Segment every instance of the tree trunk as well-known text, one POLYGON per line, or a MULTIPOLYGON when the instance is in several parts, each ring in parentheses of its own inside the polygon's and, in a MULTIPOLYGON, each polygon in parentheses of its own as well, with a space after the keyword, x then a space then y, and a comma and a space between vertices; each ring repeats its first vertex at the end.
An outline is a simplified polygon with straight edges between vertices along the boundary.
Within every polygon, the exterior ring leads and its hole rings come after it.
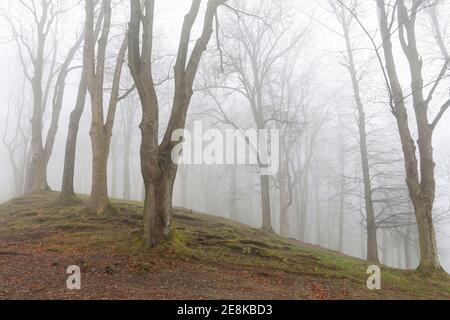
POLYGON ((302 176, 302 179, 300 195, 300 208, 298 223, 298 232, 300 241, 306 241, 306 235, 305 233, 308 216, 308 209, 309 187, 309 173, 308 169, 305 169, 302 176))
POLYGON ((411 250, 410 246, 411 247, 410 243, 411 239, 411 226, 409 225, 408 224, 407 229, 405 235, 403 239, 404 250, 405 260, 405 268, 408 270, 414 268, 412 267, 411 250))
MULTIPOLYGON (((321 213, 320 192, 320 188, 319 181, 317 175, 316 175, 315 183, 315 198, 316 218, 316 234, 317 244, 320 246, 322 242, 321 237, 321 213)), ((319 169, 316 169, 316 173, 317 174, 318 170, 319 169)))
POLYGON ((238 188, 237 183, 238 185, 237 178, 237 166, 235 163, 233 166, 232 164, 231 181, 232 194, 231 205, 231 219, 235 221, 238 221, 238 188))
POLYGON ((130 168, 130 164, 131 142, 131 133, 130 131, 131 125, 129 122, 128 125, 125 125, 124 143, 123 158, 123 195, 122 195, 124 200, 130 200, 131 196, 131 187, 130 168))
POLYGON ((338 251, 343 252, 344 242, 344 213, 345 191, 345 146, 343 132, 342 115, 339 109, 339 132, 338 136, 339 144, 339 164, 340 168, 339 195, 339 213, 338 246, 338 251))
POLYGON ((289 223, 289 209, 291 200, 290 199, 290 185, 288 161, 286 151, 284 147, 284 143, 281 143, 282 147, 280 149, 280 165, 281 163, 279 174, 280 202, 279 200, 280 210, 280 234, 283 236, 288 237, 290 236, 289 223))
POLYGON ((36 142, 34 142, 35 146, 30 166, 28 179, 29 179, 26 190, 29 192, 33 192, 46 190, 50 189, 47 183, 47 173, 46 175, 47 167, 46 157, 43 150, 39 150, 36 146, 36 142))
POLYGON ((108 161, 112 133, 114 125, 116 110, 119 99, 120 80, 127 50, 128 37, 124 37, 118 53, 113 74, 112 86, 106 117, 104 113, 104 77, 106 57, 106 52, 111 26, 111 18, 112 14, 111 1, 103 0, 101 4, 104 15, 103 24, 97 46, 97 55, 95 50, 96 32, 94 26, 96 2, 92 0, 86 0, 86 16, 85 39, 83 57, 83 64, 87 73, 88 85, 88 89, 91 99, 91 110, 92 116, 90 134, 92 150, 92 183, 90 208, 92 212, 98 215, 104 214, 110 211, 110 203, 108 197, 107 175, 108 161))
POLYGON ((438 257, 435 233, 433 226, 432 217, 432 207, 424 207, 420 205, 416 207, 415 205, 416 218, 418 223, 419 236, 420 254, 421 259, 418 269, 424 272, 432 272, 438 270, 442 270, 442 267, 440 266, 438 257))
POLYGON ((113 140, 111 143, 111 151, 110 151, 112 156, 111 159, 111 170, 110 174, 111 178, 110 183, 111 192, 110 190, 111 195, 114 199, 118 197, 118 185, 117 180, 118 170, 117 147, 116 142, 113 140))
POLYGON ((273 233, 274 233, 272 226, 271 219, 270 196, 270 188, 269 177, 266 175, 260 175, 261 193, 262 216, 262 229, 268 232, 273 233))
POLYGON ((70 119, 67 137, 66 139, 65 152, 64 166, 61 193, 61 199, 75 199, 74 182, 76 152, 78 133, 80 121, 85 107, 85 103, 88 89, 86 72, 83 70, 79 85, 76 103, 74 108, 70 115, 70 119))
POLYGON ((98 215, 106 214, 109 210, 110 204, 108 196, 107 175, 108 158, 109 150, 109 142, 103 131, 103 125, 99 128, 93 127, 91 130, 92 156, 92 179, 91 200, 90 207, 92 212, 98 215))
POLYGON ((360 153, 364 187, 364 194, 367 228, 367 260, 373 262, 379 263, 377 243, 376 226, 372 196, 371 178, 367 145, 366 118, 361 98, 358 78, 354 60, 354 55, 350 40, 349 25, 343 21, 342 26, 343 27, 346 44, 348 60, 348 69, 351 77, 354 97, 358 113, 358 121, 359 137, 360 153))
MULTIPOLYGON (((36 73, 32 79, 33 103, 33 115, 31 121, 32 132, 31 145, 31 150, 32 156, 29 169, 28 180, 26 184, 26 192, 40 191, 49 189, 46 178, 46 168, 45 155, 42 138, 43 123, 42 114, 43 105, 42 78, 43 61, 36 65, 34 72, 36 73)), ((43 57, 41 52, 39 60, 42 61, 43 57)), ((37 48, 42 50, 41 48, 37 48)))
MULTIPOLYGON (((430 124, 428 120, 428 105, 432 98, 432 91, 425 100, 423 91, 424 87, 422 76, 422 59, 418 51, 415 33, 415 25, 417 8, 414 4, 411 11, 406 8, 404 0, 398 0, 398 20, 402 21, 398 29, 400 42, 404 53, 408 60, 411 79, 411 89, 418 136, 419 161, 416 155, 416 147, 409 126, 409 119, 402 88, 398 76, 393 54, 391 35, 388 25, 388 19, 384 0, 376 0, 380 17, 379 21, 382 38, 386 65, 388 86, 390 93, 392 111, 396 119, 405 160, 406 180, 413 205, 418 226, 420 250, 420 262, 418 270, 426 273, 441 272, 442 268, 439 262, 432 215, 435 193, 435 179, 434 174, 435 164, 433 158, 432 138, 435 125, 440 118, 438 117, 430 124)), ((441 110, 445 111, 445 104, 441 110)))
POLYGON ((177 171, 177 165, 172 162, 171 153, 175 144, 172 140, 173 131, 185 128, 188 109, 193 92, 193 85, 200 61, 213 32, 213 23, 217 8, 224 1, 218 0, 209 0, 207 5, 202 32, 195 43, 188 60, 188 54, 191 32, 200 8, 201 0, 194 0, 188 13, 184 18, 174 71, 175 75, 175 90, 172 109, 165 134, 160 146, 158 142, 158 132, 159 119, 158 100, 152 74, 152 67, 153 23, 155 11, 155 2, 150 0, 140 1, 130 0, 131 13, 129 26, 128 61, 131 73, 140 97, 142 109, 142 120, 140 126, 142 136, 140 153, 141 157, 141 169, 145 188, 143 240, 151 246, 157 245, 169 237, 171 224, 173 187, 177 171), (141 35, 141 23, 142 25, 142 46, 140 42, 141 35))

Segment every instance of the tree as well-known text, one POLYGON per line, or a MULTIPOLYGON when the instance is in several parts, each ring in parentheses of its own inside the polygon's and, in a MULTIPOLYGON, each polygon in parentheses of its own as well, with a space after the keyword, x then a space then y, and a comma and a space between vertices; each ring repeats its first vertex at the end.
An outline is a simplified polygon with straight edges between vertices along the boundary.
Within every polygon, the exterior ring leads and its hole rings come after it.
MULTIPOLYGON (((64 202, 76 200, 74 188, 75 160, 79 125, 85 106, 86 98, 88 90, 87 75, 86 67, 84 65, 83 67, 79 83, 77 96, 74 108, 70 115, 68 130, 65 147, 65 153, 63 174, 60 199, 64 202)), ((101 9, 100 11, 95 28, 94 35, 94 39, 97 40, 101 29, 103 18, 103 12, 101 9)))
MULTIPOLYGON (((372 198, 372 178, 370 172, 369 158, 367 142, 366 121, 366 117, 361 97, 359 81, 360 77, 358 74, 355 62, 355 54, 352 46, 350 33, 352 24, 354 20, 354 16, 342 6, 337 7, 336 3, 331 0, 329 2, 342 28, 343 34, 342 34, 346 47, 346 63, 344 64, 351 78, 352 85, 355 103, 358 115, 357 121, 359 132, 359 144, 364 190, 364 195, 367 232, 367 261, 379 262, 378 253, 377 232, 374 209, 372 198)), ((358 1, 351 1, 349 5, 352 12, 356 11, 358 5, 358 1)), ((342 246, 342 241, 340 240, 340 246, 342 246)))
POLYGON ((103 23, 98 43, 97 54, 95 48, 95 34, 94 30, 95 10, 95 0, 86 0, 86 21, 84 51, 84 65, 87 75, 88 90, 91 100, 92 120, 90 134, 92 146, 92 184, 90 210, 97 215, 106 214, 110 207, 107 184, 107 164, 117 104, 124 96, 119 97, 121 73, 122 73, 122 67, 125 61, 127 49, 127 37, 125 36, 123 40, 116 60, 112 83, 112 87, 107 110, 106 119, 104 112, 104 88, 105 64, 107 47, 111 26, 111 0, 102 0, 102 9, 104 14, 103 23))
POLYGON ((23 85, 20 92, 11 92, 8 101, 6 119, 2 139, 4 145, 7 150, 10 164, 12 169, 14 189, 14 196, 20 196, 24 191, 24 187, 27 162, 27 155, 29 148, 29 136, 24 123, 25 117, 27 113, 28 102, 23 85), (12 118, 12 110, 16 118, 16 122, 12 124, 10 123, 12 118), (13 132, 13 136, 10 136, 9 132, 13 132))
POLYGON ((159 119, 158 99, 152 73, 152 62, 153 30, 155 10, 155 0, 144 0, 142 4, 138 1, 130 0, 131 15, 130 19, 128 41, 128 53, 129 67, 140 98, 142 109, 142 120, 140 126, 142 138, 141 143, 141 172, 143 177, 145 189, 144 214, 143 220, 144 230, 143 237, 146 243, 152 246, 160 243, 169 237, 171 229, 173 187, 177 171, 177 166, 171 159, 172 151, 177 142, 172 141, 172 134, 175 130, 185 128, 187 114, 193 92, 193 85, 200 61, 211 37, 214 18, 218 8, 226 0, 209 0, 206 9, 201 36, 196 41, 188 59, 188 52, 192 29, 200 10, 201 0, 193 0, 189 11, 185 17, 182 27, 174 72, 175 86, 172 109, 167 127, 162 142, 158 145, 159 119), (142 25, 142 44, 140 41, 142 25))
MULTIPOLYGON (((269 99, 267 95, 269 83, 273 80, 273 72, 277 64, 284 61, 284 56, 296 47, 307 29, 300 32, 290 33, 294 28, 295 21, 293 12, 284 5, 276 1, 260 1, 255 6, 237 3, 223 31, 223 46, 221 50, 221 58, 226 76, 225 84, 219 85, 218 88, 227 90, 240 95, 245 99, 251 112, 253 123, 257 130, 267 129, 270 122, 277 121, 270 113, 271 109, 267 107, 269 99)), ((262 229, 273 233, 271 207, 270 177, 266 175, 259 175, 262 221, 262 229)), ((261 170, 265 164, 259 163, 261 170)))
POLYGON ((123 135, 123 173, 123 189, 122 198, 126 200, 131 200, 131 187, 130 166, 132 146, 133 131, 134 127, 133 128, 134 121, 136 117, 136 113, 137 109, 133 103, 131 103, 130 99, 127 98, 125 108, 122 108, 123 130, 124 130, 123 135))
POLYGON ((404 54, 407 59, 411 78, 412 105, 414 112, 418 138, 416 147, 410 127, 410 121, 405 96, 400 82, 394 58, 391 25, 388 19, 388 14, 384 0, 377 0, 377 4, 384 56, 383 70, 389 94, 391 110, 396 120, 404 155, 406 174, 406 180, 418 226, 420 251, 420 263, 418 269, 423 272, 438 272, 442 270, 439 262, 433 220, 433 208, 435 197, 435 178, 434 174, 435 166, 432 143, 433 133, 439 121, 450 105, 450 99, 443 104, 432 121, 429 120, 429 108, 438 85, 445 73, 450 62, 447 56, 438 78, 426 97, 422 72, 423 64, 418 48, 416 37, 416 22, 419 11, 426 1, 420 0, 413 0, 409 9, 403 0, 396 1, 399 40, 404 54))
POLYGON ((25 192, 41 191, 49 188, 47 181, 47 165, 53 150, 53 146, 58 127, 59 117, 64 95, 65 81, 73 58, 82 40, 82 36, 78 38, 68 53, 65 60, 60 68, 56 68, 57 41, 56 37, 58 17, 66 10, 51 0, 41 0, 36 4, 21 0, 20 5, 32 18, 32 25, 27 35, 22 22, 14 22, 12 17, 3 14, 10 26, 19 52, 19 56, 24 73, 32 88, 33 98, 33 105, 31 123, 31 160, 29 164, 25 188, 25 192), (53 78, 58 75, 53 98, 52 118, 45 142, 43 141, 44 135, 43 117, 51 90, 53 78), (50 35, 53 35, 52 49, 47 49, 50 39, 50 35), (28 62, 31 62, 32 76, 30 70, 28 62))

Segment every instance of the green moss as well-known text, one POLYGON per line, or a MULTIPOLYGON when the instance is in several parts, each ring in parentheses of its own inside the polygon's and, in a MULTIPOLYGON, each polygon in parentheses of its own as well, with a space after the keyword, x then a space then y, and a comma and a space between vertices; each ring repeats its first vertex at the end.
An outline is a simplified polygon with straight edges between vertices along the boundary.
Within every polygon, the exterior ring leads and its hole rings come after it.
MULTIPOLYGON (((364 288, 368 276, 366 272, 368 265, 365 261, 349 257, 332 251, 306 245, 291 239, 287 239, 223 219, 185 210, 178 208, 174 209, 174 226, 170 234, 169 241, 155 248, 149 248, 142 240, 142 207, 140 202, 112 200, 113 208, 109 214, 98 216, 90 214, 86 207, 88 196, 78 195, 79 201, 66 203, 58 201, 60 194, 53 192, 45 192, 30 195, 12 200, 0 206, 0 232, 1 236, 30 235, 39 234, 44 237, 49 251, 62 252, 77 250, 85 251, 100 250, 109 254, 129 254, 139 261, 141 273, 149 272, 155 258, 191 259, 200 260, 208 265, 221 264, 230 264, 238 266, 249 266, 266 270, 278 270, 327 279, 344 279, 364 288)), ((371 297, 380 298, 387 292, 407 292, 409 297, 426 298, 450 298, 450 281, 447 275, 424 276, 419 272, 398 270, 382 266, 382 292, 369 293, 371 297)))

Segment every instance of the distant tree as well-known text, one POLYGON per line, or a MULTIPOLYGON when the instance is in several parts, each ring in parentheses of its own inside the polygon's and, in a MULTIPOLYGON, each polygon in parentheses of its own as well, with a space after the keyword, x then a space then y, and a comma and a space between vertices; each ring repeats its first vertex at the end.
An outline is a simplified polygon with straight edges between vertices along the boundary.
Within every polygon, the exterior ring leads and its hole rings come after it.
MULTIPOLYGON (((346 46, 345 55, 347 62, 343 63, 347 70, 351 79, 352 86, 355 104, 358 116, 357 121, 359 136, 359 146, 364 189, 365 211, 366 215, 365 217, 367 232, 367 261, 379 262, 378 254, 377 233, 373 201, 372 178, 370 171, 366 124, 367 121, 361 96, 360 83, 361 76, 358 73, 355 61, 355 54, 352 43, 350 34, 354 17, 348 10, 334 1, 330 0, 329 2, 342 28, 342 36, 346 46)), ((356 13, 358 6, 358 1, 350 1, 349 8, 356 13)), ((342 241, 339 241, 341 247, 342 241)))
POLYGON ((13 38, 17 46, 22 67, 26 78, 31 84, 33 96, 33 104, 31 124, 31 160, 28 167, 25 190, 27 192, 49 189, 47 181, 47 166, 53 150, 54 142, 58 128, 58 124, 64 95, 65 80, 71 69, 71 63, 82 41, 82 37, 77 38, 74 45, 70 48, 62 65, 58 69, 57 64, 58 41, 57 37, 58 29, 58 17, 69 9, 52 0, 42 0, 34 2, 22 0, 19 3, 21 9, 32 17, 32 25, 25 27, 22 19, 16 19, 3 11, 3 16, 10 25, 13 38), (54 94, 52 102, 52 119, 44 142, 44 125, 43 116, 48 104, 53 85, 54 85, 54 94), (52 84, 55 77, 57 77, 56 84, 52 84), (50 43, 52 47, 48 48, 50 43))
POLYGON ((21 90, 17 92, 15 90, 10 92, 9 98, 7 100, 7 108, 4 129, 2 137, 2 141, 8 153, 8 158, 12 169, 14 190, 13 196, 19 196, 23 194, 26 175, 27 161, 27 156, 29 149, 29 133, 25 122, 28 111, 28 106, 29 102, 24 88, 26 84, 22 82, 21 90))

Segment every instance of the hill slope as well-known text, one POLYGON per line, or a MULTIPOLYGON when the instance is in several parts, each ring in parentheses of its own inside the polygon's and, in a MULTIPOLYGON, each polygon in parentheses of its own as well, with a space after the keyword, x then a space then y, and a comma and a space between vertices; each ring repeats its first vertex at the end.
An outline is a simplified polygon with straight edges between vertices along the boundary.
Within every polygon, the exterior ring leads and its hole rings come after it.
POLYGON ((104 217, 96 217, 88 214, 83 203, 65 207, 56 202, 58 194, 49 192, 14 199, 0 206, 0 299, 28 298, 49 299, 268 299, 414 299, 419 298, 450 299, 450 282, 448 277, 425 278, 415 272, 398 270, 382 267, 382 290, 370 291, 366 288, 367 264, 361 260, 273 235, 222 219, 176 209, 174 217, 176 232, 171 243, 152 249, 146 248, 139 240, 142 206, 137 202, 115 202, 116 213, 104 217), (66 268, 70 265, 79 265, 82 271, 82 288, 79 292, 66 290, 66 268))

